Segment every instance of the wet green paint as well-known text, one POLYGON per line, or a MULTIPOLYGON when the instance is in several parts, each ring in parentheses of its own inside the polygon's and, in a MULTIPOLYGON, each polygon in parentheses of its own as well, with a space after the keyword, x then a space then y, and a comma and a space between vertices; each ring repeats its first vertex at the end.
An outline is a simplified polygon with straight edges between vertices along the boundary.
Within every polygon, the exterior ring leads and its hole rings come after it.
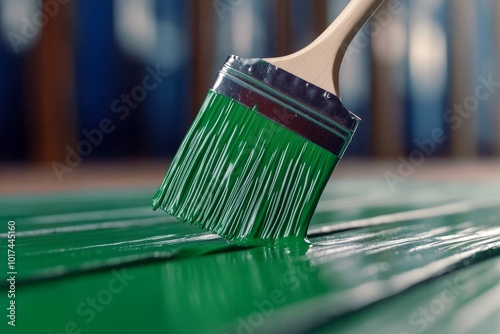
POLYGON ((320 196, 338 161, 338 157, 288 129, 222 95, 210 91, 204 104, 172 162, 160 187, 153 199, 153 208, 159 208, 183 221, 202 227, 239 244, 255 244, 287 237, 304 237, 320 196))
MULTIPOLYGON (((424 326, 420 308, 432 309, 432 321, 426 320, 426 333, 477 333, 496 326, 500 307, 495 298, 499 289, 500 197, 499 184, 425 184, 409 183, 392 193, 383 181, 338 181, 326 188, 310 227, 310 244, 299 240, 256 247, 234 247, 221 238, 147 209, 151 189, 114 192, 8 198, 0 199, 0 220, 16 220, 18 233, 17 325, 15 330, 6 326, 6 320, 0 324, 0 333, 135 333, 360 333, 418 333, 424 326), (322 235, 320 229, 355 222, 361 225, 356 229, 322 235), (384 224, 371 226, 371 219, 384 224), (446 308, 438 310, 440 300, 446 308)), ((7 302, 4 271, 2 270, 0 304, 3 310, 7 302)), ((0 230, 0 253, 5 253, 5 237, 0 230)))

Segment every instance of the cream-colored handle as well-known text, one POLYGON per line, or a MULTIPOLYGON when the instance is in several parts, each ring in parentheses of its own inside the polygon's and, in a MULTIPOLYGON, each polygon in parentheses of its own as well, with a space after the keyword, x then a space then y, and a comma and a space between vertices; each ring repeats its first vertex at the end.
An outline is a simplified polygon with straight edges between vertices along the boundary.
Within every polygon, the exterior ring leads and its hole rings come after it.
POLYGON ((385 0, 352 0, 337 18, 318 38, 305 48, 295 53, 288 56, 276 58, 265 59, 270 63, 287 71, 326 90, 340 97, 339 82, 339 77, 341 62, 350 43, 354 37, 361 28, 368 20, 376 10, 385 0), (333 76, 328 75, 333 72, 333 76))

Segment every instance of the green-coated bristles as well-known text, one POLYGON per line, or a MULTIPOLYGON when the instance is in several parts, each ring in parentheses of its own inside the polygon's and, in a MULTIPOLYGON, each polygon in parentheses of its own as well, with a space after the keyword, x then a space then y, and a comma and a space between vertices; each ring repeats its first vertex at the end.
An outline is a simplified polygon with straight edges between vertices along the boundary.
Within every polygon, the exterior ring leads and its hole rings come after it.
POLYGON ((183 221, 200 226, 230 240, 246 243, 251 243, 294 236, 305 237, 309 223, 322 191, 338 161, 339 157, 281 125, 223 95, 211 91, 172 162, 161 185, 153 199, 153 209, 159 208, 183 221))

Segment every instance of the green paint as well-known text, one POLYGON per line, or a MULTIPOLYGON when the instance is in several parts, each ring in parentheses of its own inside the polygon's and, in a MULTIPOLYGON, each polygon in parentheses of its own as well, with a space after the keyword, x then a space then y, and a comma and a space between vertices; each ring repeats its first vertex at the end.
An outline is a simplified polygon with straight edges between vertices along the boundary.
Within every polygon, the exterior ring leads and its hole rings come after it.
MULTIPOLYGON (((296 240, 249 248, 231 246, 221 238, 148 209, 150 189, 142 190, 5 198, 0 198, 0 221, 15 220, 19 236, 17 243, 18 282, 16 295, 18 321, 15 329, 7 327, 5 320, 0 323, 0 333, 244 333, 252 330, 256 333, 419 333, 423 322, 420 308, 438 307, 444 290, 455 294, 455 299, 442 310, 431 311, 432 321, 427 320, 425 333, 493 333, 497 326, 500 307, 497 301, 500 275, 500 184, 446 183, 407 183, 392 193, 383 181, 337 181, 327 185, 310 228, 335 225, 455 203, 455 210, 439 211, 432 218, 397 219, 387 224, 309 238, 310 243, 296 240), (461 319, 467 320, 469 328, 461 323, 461 319)), ((5 270, 0 273, 0 307, 5 310, 7 306, 5 270)), ((0 254, 6 254, 5 229, 0 234, 0 254)))
POLYGON ((499 317, 500 313, 500 308, 497 301, 500 288, 500 260, 494 259, 436 279, 421 285, 403 294, 335 321, 313 332, 317 334, 342 333, 348 334, 369 333, 377 334, 396 333, 406 333, 410 334, 425 333, 496 333, 500 327, 499 317), (484 305, 485 302, 496 304, 496 309, 484 305))
POLYGON ((288 237, 304 238, 310 221, 320 196, 338 161, 336 156, 282 126, 223 96, 210 91, 200 112, 183 142, 153 200, 153 208, 159 208, 183 221, 199 226, 241 244, 251 244, 288 237))

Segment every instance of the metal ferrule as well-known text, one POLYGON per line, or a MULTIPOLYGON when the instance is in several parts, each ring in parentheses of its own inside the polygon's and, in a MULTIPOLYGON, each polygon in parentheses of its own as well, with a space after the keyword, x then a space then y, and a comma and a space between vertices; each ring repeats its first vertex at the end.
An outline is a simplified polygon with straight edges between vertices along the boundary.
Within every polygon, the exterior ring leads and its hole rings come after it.
POLYGON ((234 100, 250 109, 255 111, 313 142, 339 157, 343 155, 361 119, 345 109, 338 97, 296 76, 261 59, 244 59, 231 55, 221 69, 215 84, 212 90, 234 100))

